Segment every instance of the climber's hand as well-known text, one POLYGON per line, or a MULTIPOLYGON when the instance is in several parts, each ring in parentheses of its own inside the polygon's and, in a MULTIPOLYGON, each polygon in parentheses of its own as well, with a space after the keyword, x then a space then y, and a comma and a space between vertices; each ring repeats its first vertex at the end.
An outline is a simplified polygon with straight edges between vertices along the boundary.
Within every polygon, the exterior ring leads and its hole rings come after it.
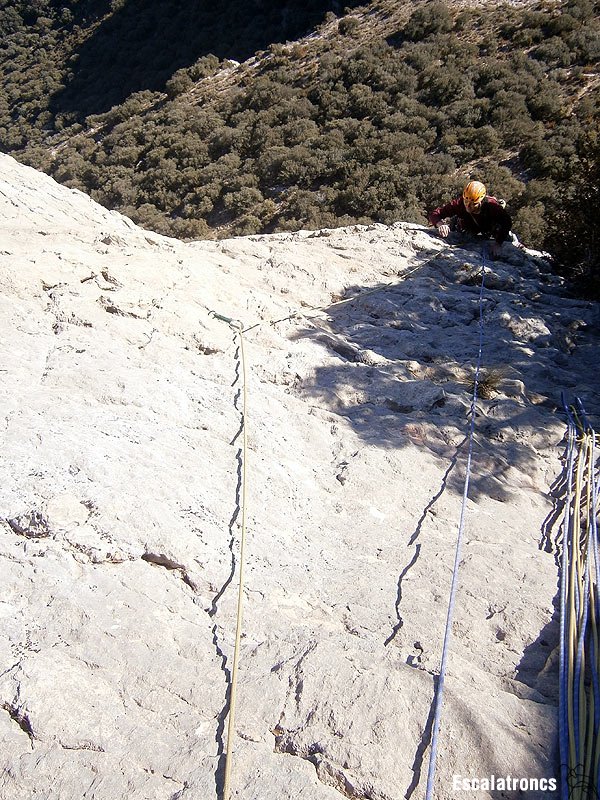
POLYGON ((489 242, 488 250, 489 256, 494 259, 500 256, 502 251, 502 245, 495 241, 489 242))

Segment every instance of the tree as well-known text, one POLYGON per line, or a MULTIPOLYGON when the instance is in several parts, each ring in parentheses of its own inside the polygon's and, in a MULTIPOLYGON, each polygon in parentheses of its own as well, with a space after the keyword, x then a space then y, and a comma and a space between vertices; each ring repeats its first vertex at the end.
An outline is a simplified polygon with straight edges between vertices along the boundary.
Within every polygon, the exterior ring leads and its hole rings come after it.
POLYGON ((577 155, 565 167, 559 195, 554 197, 546 212, 547 232, 543 246, 553 255, 559 272, 573 279, 578 290, 588 297, 600 300, 600 218, 596 212, 597 200, 600 189, 600 137, 596 131, 581 136, 577 144, 577 155))

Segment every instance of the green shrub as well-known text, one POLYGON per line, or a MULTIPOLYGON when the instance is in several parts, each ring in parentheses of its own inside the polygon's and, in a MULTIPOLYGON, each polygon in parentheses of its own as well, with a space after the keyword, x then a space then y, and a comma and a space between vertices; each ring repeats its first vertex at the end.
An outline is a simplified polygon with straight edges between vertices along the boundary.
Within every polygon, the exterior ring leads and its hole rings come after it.
POLYGON ((541 246, 546 235, 547 225, 545 217, 546 209, 545 203, 541 202, 528 203, 527 208, 519 208, 512 214, 513 222, 513 230, 516 234, 521 242, 526 246, 536 248, 541 246))
POLYGON ((230 192, 226 193, 223 198, 224 207, 236 215, 246 215, 254 209, 257 205, 262 204, 264 199, 262 194, 257 188, 249 187, 243 187, 230 192))
POLYGON ((3 91, 0 97, 0 146, 113 207, 125 210, 148 227, 182 238, 345 224, 361 221, 424 220, 425 211, 456 192, 472 170, 508 201, 527 243, 540 247, 556 187, 569 182, 582 160, 578 151, 582 130, 598 129, 600 96, 592 81, 600 51, 599 7, 590 0, 563 0, 545 7, 475 6, 460 9, 438 1, 415 4, 402 29, 399 4, 384 3, 377 18, 348 12, 338 23, 331 15, 316 36, 298 40, 281 33, 303 20, 322 21, 321 5, 312 0, 286 7, 287 27, 275 21, 284 16, 276 5, 259 3, 242 46, 230 33, 239 26, 236 14, 201 13, 189 31, 180 27, 189 6, 147 3, 143 14, 130 3, 121 3, 118 20, 127 42, 106 36, 95 64, 84 55, 115 22, 107 4, 84 5, 78 0, 56 3, 46 0, 15 4, 0 0, 1 52, 3 91), (245 48, 249 55, 258 34, 265 40, 253 64, 216 74, 245 48), (168 47, 175 29, 182 35, 176 53, 168 47), (165 46, 157 47, 153 31, 160 31, 165 46), (214 47, 215 55, 195 56, 214 47), (118 95, 127 83, 129 96, 118 95))
POLYGON ((249 215, 244 215, 237 220, 232 227, 232 234, 240 236, 246 236, 258 233, 262 230, 262 224, 259 218, 251 214, 249 215))
POLYGON ((572 63, 573 57, 569 47, 559 36, 554 36, 538 45, 532 51, 532 56, 537 59, 549 65, 555 65, 567 67, 572 63))
POLYGON ((444 33, 452 30, 453 26, 452 18, 446 5, 442 2, 438 2, 434 0, 418 8, 411 14, 410 18, 403 31, 405 37, 410 40, 415 41, 420 41, 425 38, 434 34, 444 33))
POLYGON ((211 238, 212 231, 204 219, 186 219, 177 217, 169 221, 169 235, 185 240, 195 240, 211 238))
POLYGON ((174 75, 165 83, 165 90, 170 100, 183 94, 191 88, 194 82, 187 69, 180 69, 174 73, 174 75))
POLYGON ((338 32, 344 36, 350 36, 358 32, 360 25, 360 21, 355 17, 345 17, 338 22, 338 32))
POLYGON ((580 292, 589 297, 600 299, 600 218, 595 213, 582 213, 582 209, 595 208, 600 188, 600 137, 596 131, 580 135, 576 143, 576 153, 569 161, 564 163, 559 192, 548 198, 546 210, 546 235, 544 239, 544 247, 552 253, 561 272, 574 280, 580 292))
POLYGON ((565 110, 561 101, 561 97, 551 86, 539 88, 538 92, 527 99, 527 106, 532 118, 536 120, 541 120, 545 122, 552 121, 557 121, 565 114, 565 110))
POLYGON ((437 107, 446 105, 457 100, 463 101, 468 98, 474 96, 472 84, 463 72, 459 71, 456 65, 447 65, 442 69, 436 67, 424 72, 421 78, 421 90, 418 98, 423 102, 437 107))
POLYGON ((194 64, 189 67, 187 71, 192 81, 198 81, 206 77, 213 75, 220 67, 220 62, 218 57, 213 54, 209 54, 199 58, 194 64))

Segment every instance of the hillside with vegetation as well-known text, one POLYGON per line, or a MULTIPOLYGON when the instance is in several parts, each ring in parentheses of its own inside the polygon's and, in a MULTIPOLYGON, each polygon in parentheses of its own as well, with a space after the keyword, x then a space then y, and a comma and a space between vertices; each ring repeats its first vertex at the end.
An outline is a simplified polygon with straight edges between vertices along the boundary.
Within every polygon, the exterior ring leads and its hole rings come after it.
POLYGON ((580 211, 597 197, 600 154, 600 3, 593 0, 497 3, 379 0, 364 5, 330 2, 229 2, 216 9, 203 2, 182 4, 117 0, 95 3, 85 0, 0 2, 0 21, 3 97, 0 101, 0 148, 150 229, 181 238, 205 238, 400 220, 424 222, 427 209, 450 197, 470 176, 484 181, 492 193, 508 200, 516 231, 527 245, 550 250, 564 273, 598 281, 598 216, 580 211))

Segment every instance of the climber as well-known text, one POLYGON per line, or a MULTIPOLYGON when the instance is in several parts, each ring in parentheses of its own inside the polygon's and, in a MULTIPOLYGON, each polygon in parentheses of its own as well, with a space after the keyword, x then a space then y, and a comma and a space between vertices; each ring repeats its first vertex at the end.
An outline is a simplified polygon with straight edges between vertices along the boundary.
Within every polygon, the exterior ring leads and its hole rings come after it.
POLYGON ((512 219, 505 209, 505 203, 487 194, 485 185, 478 181, 470 181, 465 187, 462 194, 448 203, 437 208, 428 215, 429 222, 437 228, 439 235, 444 238, 448 237, 451 231, 468 232, 475 234, 481 234, 486 239, 491 237, 495 240, 490 246, 490 255, 495 258, 500 254, 503 242, 508 241, 515 243, 516 237, 511 232, 512 219))

